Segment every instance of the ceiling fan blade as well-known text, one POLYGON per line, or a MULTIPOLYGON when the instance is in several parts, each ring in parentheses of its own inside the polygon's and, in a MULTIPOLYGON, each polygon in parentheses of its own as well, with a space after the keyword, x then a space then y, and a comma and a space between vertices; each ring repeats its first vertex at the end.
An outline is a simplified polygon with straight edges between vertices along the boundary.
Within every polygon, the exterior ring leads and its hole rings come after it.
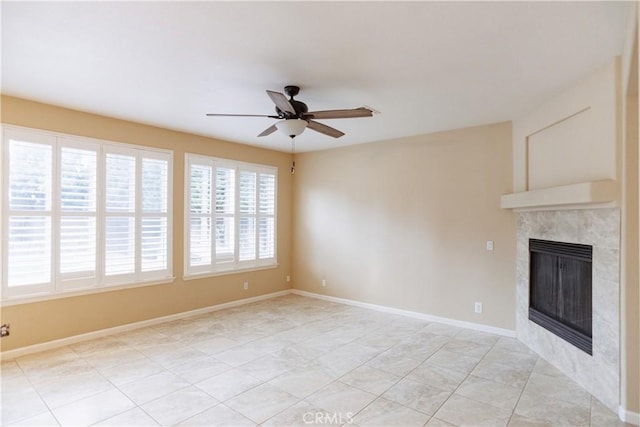
POLYGON ((344 133, 336 129, 323 124, 312 120, 308 120, 308 124, 307 127, 313 130, 326 135, 336 138, 338 138, 344 135, 344 133))
POLYGON ((278 108, 283 112, 295 115, 296 113, 295 109, 287 99, 283 93, 267 90, 267 94, 278 108))
POLYGON ((275 125, 272 125, 259 134, 258 137, 261 137, 269 135, 276 131, 277 129, 275 125))
POLYGON ((225 114, 211 113, 207 113, 206 116, 213 117, 263 117, 274 118, 278 118, 278 116, 270 115, 262 115, 242 114, 225 114))
POLYGON ((353 109, 329 110, 309 112, 303 115, 305 118, 316 119, 330 119, 347 118, 370 117, 373 115, 373 111, 365 107, 361 107, 353 109))

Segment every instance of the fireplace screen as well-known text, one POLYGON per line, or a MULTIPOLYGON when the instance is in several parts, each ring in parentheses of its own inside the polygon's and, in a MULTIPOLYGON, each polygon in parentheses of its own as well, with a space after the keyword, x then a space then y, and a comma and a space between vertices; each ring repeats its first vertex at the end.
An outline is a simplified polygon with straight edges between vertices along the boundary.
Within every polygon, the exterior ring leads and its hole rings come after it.
POLYGON ((530 239, 529 243, 530 259, 530 278, 529 319, 586 352, 592 355, 592 247, 586 245, 530 239))

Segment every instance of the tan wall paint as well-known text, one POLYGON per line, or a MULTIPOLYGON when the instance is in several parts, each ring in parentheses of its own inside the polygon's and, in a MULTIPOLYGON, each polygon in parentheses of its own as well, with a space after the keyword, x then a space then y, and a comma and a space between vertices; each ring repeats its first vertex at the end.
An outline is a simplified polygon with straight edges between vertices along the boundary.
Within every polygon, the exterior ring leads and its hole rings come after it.
POLYGON ((640 261, 640 151, 638 147, 640 138, 638 88, 640 84, 640 70, 638 49, 640 45, 640 34, 637 29, 640 18, 640 8, 636 8, 629 30, 630 34, 627 38, 627 48, 623 56, 624 72, 623 86, 626 102, 624 106, 624 182, 622 226, 622 252, 624 256, 621 268, 622 298, 622 323, 623 350, 621 367, 626 374, 622 379, 621 404, 629 411, 640 413, 640 261))
POLYGON ((2 308, 1 322, 11 322, 11 335, 2 339, 1 346, 3 351, 107 328, 279 291, 291 288, 285 277, 290 274, 291 246, 291 206, 292 180, 289 171, 291 159, 290 154, 241 145, 62 108, 3 95, 1 102, 3 123, 35 128, 120 142, 169 149, 174 151, 173 261, 174 283, 127 289, 6 307, 2 308), (184 152, 189 152, 275 166, 279 167, 278 180, 278 267, 274 269, 227 275, 186 281, 182 280, 183 272, 183 244, 184 152), (249 291, 241 290, 243 281, 250 281, 249 291))
POLYGON ((509 329, 515 329, 515 226, 513 212, 500 209, 500 195, 512 191, 512 164, 511 123, 502 123, 325 151, 296 155, 297 170, 294 179, 294 241, 293 276, 294 288, 334 296, 509 329), (484 302, 484 314, 474 314, 474 301, 484 302), (495 240, 495 250, 491 252, 485 250, 486 240, 495 240), (323 278, 327 280, 327 287, 320 286, 323 278))
POLYGON ((620 145, 617 137, 620 99, 621 58, 615 58, 609 65, 587 77, 514 122, 513 174, 514 192, 519 192, 556 186, 608 179, 614 180, 619 177, 618 156, 620 145), (589 145, 589 150, 580 150, 585 144, 589 145))
POLYGON ((624 167, 625 182, 623 195, 622 228, 622 253, 624 257, 621 269, 621 290, 623 354, 622 367, 626 374, 622 383, 622 403, 629 411, 640 412, 640 319, 638 311, 640 296, 639 282, 640 277, 639 252, 639 190, 638 173, 639 156, 638 149, 638 99, 637 94, 627 96, 626 115, 625 162, 624 167))
POLYGON ((640 81, 638 48, 640 44, 640 35, 638 31, 638 23, 640 19, 640 10, 635 3, 627 27, 627 35, 622 57, 622 87, 624 98, 622 117, 623 121, 622 178, 623 184, 621 218, 621 337, 622 341, 621 356, 621 406, 630 412, 640 413, 640 258, 640 176, 639 172, 640 154, 638 147, 640 139, 638 89, 640 81))

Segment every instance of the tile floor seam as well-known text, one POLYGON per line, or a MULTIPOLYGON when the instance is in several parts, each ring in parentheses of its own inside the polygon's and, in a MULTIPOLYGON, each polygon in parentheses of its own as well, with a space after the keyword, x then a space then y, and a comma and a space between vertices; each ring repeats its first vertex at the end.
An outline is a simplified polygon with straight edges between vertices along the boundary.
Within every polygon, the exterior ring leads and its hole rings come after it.
POLYGON ((212 395, 205 390, 202 389, 196 385, 192 386, 196 387, 201 390, 208 395, 217 400, 221 403, 224 403, 235 398, 244 393, 254 389, 262 385, 268 383, 256 378, 256 380, 260 381, 260 383, 249 387, 249 388, 243 390, 223 400, 221 400, 212 395))
MULTIPOLYGON (((554 378, 554 376, 553 376, 538 372, 537 373, 532 370, 529 379, 535 372, 535 375, 540 375, 547 378, 554 378)), ((556 397, 556 399, 565 403, 571 404, 575 404, 576 403, 561 397, 556 397)), ((594 398, 593 397, 588 391, 584 390, 589 396, 590 398, 594 398)), ((573 381, 570 382, 572 382, 582 388, 579 384, 573 381)), ((591 407, 591 402, 590 400, 589 407, 591 407)))
MULTIPOLYGON (((143 402, 139 404, 132 399, 129 395, 122 390, 118 389, 118 390, 128 398, 135 404, 138 406, 142 406, 154 402, 167 396, 174 393, 185 390, 191 387, 195 387, 191 384, 188 385, 174 390, 173 390, 159 396, 157 396, 150 400, 143 402)), ((211 396, 209 397, 211 397, 215 399, 215 397, 211 396)))
MULTIPOLYGON (((178 421, 172 424, 171 423, 171 427, 176 426, 178 426, 188 420, 204 413, 208 411, 213 408, 222 404, 222 402, 218 401, 218 403, 199 412, 194 414, 189 415, 185 418, 178 421)), ((159 424, 164 427, 165 426, 158 421, 159 424)))
MULTIPOLYGON (((128 395, 121 390, 119 386, 112 382, 113 381, 102 373, 98 368, 94 367, 91 368, 109 383, 109 384, 129 398, 131 400, 128 395)), ((149 375, 150 376, 154 374, 149 375)))
MULTIPOLYGON (((20 369, 24 376, 45 406, 47 407, 49 414, 51 414, 59 425, 62 426, 62 424, 57 417, 53 411, 54 408, 51 407, 47 401, 43 398, 41 393, 31 379, 26 373, 21 365, 17 359, 15 361, 17 365, 20 369)), ((18 423, 27 420, 33 416, 28 416, 23 418, 22 418, 11 423, 13 425, 20 425, 16 423, 18 423)), ((0 421, 0 425, 2 425, 1 419, 0 421)), ((68 347, 66 346, 61 348, 68 347)))
MULTIPOLYGON (((471 372, 469 372, 465 377, 458 385, 454 390, 450 392, 449 396, 435 409, 433 414, 430 416, 434 417, 437 413, 445 404, 455 393, 455 392, 460 386, 471 374, 471 372)), ((445 421, 447 420, 442 420, 445 421)))
MULTIPOLYGON (((155 422, 159 426, 164 426, 160 421, 153 417, 153 415, 151 414, 142 407, 142 405, 137 405, 136 403, 136 408, 140 409, 143 412, 155 422)), ((134 426, 129 426, 132 427, 134 426)), ((63 425, 62 427, 64 427, 63 425)))
POLYGON ((132 401, 133 402, 135 406, 131 408, 126 409, 119 413, 110 415, 105 418, 95 422, 89 425, 90 427, 99 425, 101 423, 110 419, 121 415, 136 408, 142 409, 134 402, 132 401))
MULTIPOLYGON (((512 420, 514 416, 514 415, 518 415, 516 412, 516 410, 520 401, 529 382, 532 374, 535 369, 535 363, 534 366, 529 373, 516 402, 514 406, 508 421, 507 420, 507 425, 508 427, 512 420)), ((538 357, 538 361, 540 359, 539 355, 538 357)), ((536 360, 536 364, 538 363, 536 360)))
MULTIPOLYGON (((384 392, 380 394, 377 398, 383 398, 383 394, 403 380, 406 379, 412 381, 411 379, 407 377, 421 365, 426 362, 439 351, 443 349, 455 336, 452 336, 445 342, 435 351, 431 355, 424 359, 421 363, 406 374, 402 376, 391 386, 387 388, 384 392)), ((462 381, 455 390, 451 392, 447 398, 434 410, 433 414, 423 412, 419 409, 411 408, 399 402, 393 401, 402 406, 419 411, 428 416, 429 416, 429 419, 433 418, 437 412, 449 399, 453 395, 457 389, 466 379, 470 374, 470 372, 462 381)), ((435 386, 431 386, 441 390, 444 392, 449 392, 448 390, 443 390, 435 386)), ((367 406, 371 405, 376 399, 374 401, 370 402, 367 406)), ((383 354, 390 349, 388 349, 380 354, 383 354)), ((384 371, 390 373, 395 375, 395 373, 384 371)), ((357 413, 361 413, 364 408, 362 410, 357 413)), ((377 357, 377 356, 371 358, 373 359, 377 357)))
MULTIPOLYGON (((400 377, 400 378, 396 380, 393 384, 386 388, 383 392, 378 395, 378 398, 383 397, 383 394, 396 385, 406 377, 400 377)), ((346 385, 356 388, 362 391, 374 394, 369 391, 363 389, 363 388, 356 386, 358 385, 353 385, 342 382, 341 379, 342 378, 348 374, 348 373, 341 377, 336 381, 339 381, 346 385)))
POLYGON ((256 421, 255 425, 258 426, 264 425, 265 423, 274 418, 293 407, 297 405, 301 402, 305 400, 303 399, 299 399, 299 400, 289 406, 278 412, 272 416, 271 416, 262 422, 258 423, 256 421))
MULTIPOLYGON (((54 408, 49 409, 53 412, 54 409, 58 409, 65 406, 75 403, 87 398, 93 397, 104 392, 109 390, 101 390, 99 391, 93 392, 90 394, 88 394, 74 400, 69 401, 59 405, 54 408)), ((119 389, 117 390, 121 392, 119 389)), ((49 406, 48 403, 47 406, 49 406)), ((45 403, 46 405, 46 400, 45 403)))
MULTIPOLYGON (((411 378, 407 378, 408 376, 424 363, 425 363, 434 355, 439 351, 443 349, 446 345, 448 343, 454 338, 449 336, 449 339, 445 342, 435 351, 422 362, 398 380, 394 385, 398 384, 401 381, 405 379, 412 381, 411 378)), ((442 405, 449 399, 454 392, 451 392, 447 398, 442 403, 434 412, 433 414, 428 414, 430 413, 423 412, 418 409, 415 409, 429 416, 429 419, 433 418, 442 405)), ((448 390, 443 390, 435 386, 431 386, 441 390, 448 393, 448 390)), ((394 386, 390 386, 385 392, 392 388, 394 386)), ((397 403, 402 405, 400 402, 395 402, 397 403)), ((382 397, 382 395, 379 396, 382 397)))
MULTIPOLYGON (((233 408, 229 406, 224 404, 224 402, 222 402, 215 406, 223 405, 227 408, 240 416, 241 416, 248 419, 246 416, 233 408)), ((256 423, 255 423, 256 426, 260 425, 256 423)))
MULTIPOLYGON (((45 405, 49 411, 49 412, 55 419, 58 425, 63 425, 62 424, 56 415, 55 410, 63 407, 80 401, 87 398, 95 396, 105 391, 106 390, 101 390, 78 398, 74 400, 64 403, 53 408, 42 395, 42 393, 38 386, 35 384, 33 382, 25 372, 24 374, 24 369, 20 366, 19 362, 16 361, 18 364, 25 377, 40 399, 45 405)), ((60 349, 68 349, 74 353, 76 352, 69 346, 64 346, 60 349)), ((27 417, 20 420, 18 420, 11 424, 14 424, 28 419, 32 417, 27 417)), ((92 367, 92 370, 97 372, 97 370, 92 367)), ((104 376, 103 378, 108 381, 104 376)))
MULTIPOLYGON (((497 342, 497 340, 491 347, 489 351, 481 358, 476 363, 472 369, 468 372, 462 381, 460 381, 453 391, 452 390, 450 394, 445 401, 440 404, 438 408, 434 411, 433 417, 435 417, 437 413, 445 404, 456 392, 472 374, 476 367, 485 359, 487 355, 494 347, 497 342)), ((475 401, 479 403, 486 404, 483 402, 479 402, 474 399, 468 399, 475 401)), ((468 397, 459 395, 466 398, 468 397)), ((450 421, 444 420, 442 420, 448 422, 450 421)), ((454 339, 455 336, 451 338, 454 339)))

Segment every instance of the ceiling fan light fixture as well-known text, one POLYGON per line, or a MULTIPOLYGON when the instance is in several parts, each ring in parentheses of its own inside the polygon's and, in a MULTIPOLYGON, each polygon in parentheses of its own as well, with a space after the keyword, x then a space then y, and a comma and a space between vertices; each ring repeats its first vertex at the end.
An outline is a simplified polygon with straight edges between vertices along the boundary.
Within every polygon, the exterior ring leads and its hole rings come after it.
POLYGON ((275 105, 277 115, 234 114, 208 113, 207 116, 218 117, 264 117, 280 120, 257 135, 259 137, 265 137, 279 130, 292 139, 304 132, 307 127, 316 132, 335 138, 345 135, 342 131, 316 121, 320 119, 336 119, 370 117, 376 112, 368 107, 362 107, 351 109, 338 109, 318 111, 309 111, 306 104, 292 98, 299 93, 299 86, 285 86, 285 92, 290 98, 289 100, 283 93, 267 90, 266 93, 275 105))
POLYGON ((282 120, 276 123, 275 125, 277 129, 291 138, 293 138, 299 135, 304 131, 307 126, 307 121, 300 119, 285 119, 287 120, 282 120))

